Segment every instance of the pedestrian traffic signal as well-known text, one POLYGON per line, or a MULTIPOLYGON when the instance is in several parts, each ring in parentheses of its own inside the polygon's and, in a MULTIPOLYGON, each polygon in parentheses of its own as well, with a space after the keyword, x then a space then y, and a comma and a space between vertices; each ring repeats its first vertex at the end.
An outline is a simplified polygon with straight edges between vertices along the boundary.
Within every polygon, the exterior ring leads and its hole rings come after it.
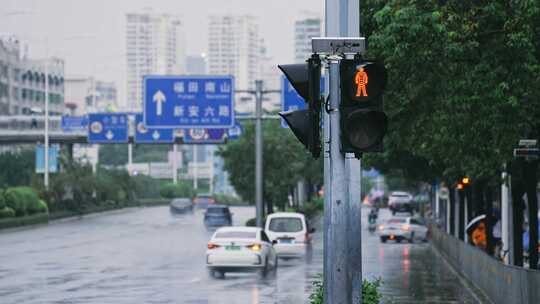
POLYGON ((361 60, 358 55, 353 59, 346 59, 342 60, 340 65, 341 99, 340 105, 341 135, 341 150, 345 153, 355 153, 358 158, 364 152, 382 152, 382 140, 387 130, 387 117, 383 110, 383 104, 382 95, 386 82, 386 69, 382 64, 375 62, 361 60))
POLYGON ((306 64, 300 64, 278 65, 278 66, 298 93, 308 105, 307 109, 281 112, 279 114, 287 123, 294 134, 299 140, 310 152, 314 158, 319 158, 321 149, 320 130, 321 94, 320 84, 321 72, 321 62, 318 54, 313 54, 306 64))

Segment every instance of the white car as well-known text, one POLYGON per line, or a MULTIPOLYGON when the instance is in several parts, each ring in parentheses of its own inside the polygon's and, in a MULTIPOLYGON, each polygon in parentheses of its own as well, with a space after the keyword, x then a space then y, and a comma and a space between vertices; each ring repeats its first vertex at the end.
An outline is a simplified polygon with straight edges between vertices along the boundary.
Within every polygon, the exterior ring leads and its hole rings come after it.
POLYGON ((314 229, 308 229, 307 223, 304 215, 300 213, 293 213, 285 212, 283 213, 274 213, 269 215, 266 220, 265 229, 266 232, 274 244, 275 250, 279 258, 288 258, 301 257, 306 255, 308 248, 311 243, 311 238, 310 233, 314 233, 314 229))
POLYGON ((379 225, 378 233, 380 237, 381 242, 385 243, 388 240, 394 240, 399 243, 403 240, 407 240, 412 243, 415 240, 427 241, 427 235, 428 229, 420 218, 408 217, 394 217, 379 225))
POLYGON ((272 243, 262 228, 250 227, 222 227, 215 232, 207 245, 206 258, 207 267, 211 276, 215 276, 224 277, 226 272, 242 272, 259 271, 260 275, 264 277, 271 271, 275 271, 277 267, 277 256, 273 247, 272 243))
POLYGON ((388 202, 388 206, 394 216, 398 212, 407 212, 413 215, 414 209, 412 202, 413 199, 412 195, 406 192, 395 191, 390 194, 388 202))

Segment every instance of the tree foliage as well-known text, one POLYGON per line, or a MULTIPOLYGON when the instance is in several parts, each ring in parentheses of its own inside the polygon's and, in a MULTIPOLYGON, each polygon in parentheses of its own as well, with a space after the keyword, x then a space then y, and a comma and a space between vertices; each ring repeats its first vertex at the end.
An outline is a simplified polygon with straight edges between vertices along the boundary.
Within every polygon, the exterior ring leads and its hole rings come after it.
POLYGON ((0 154, 0 188, 28 185, 30 182, 34 174, 35 158, 34 150, 30 149, 25 149, 18 152, 9 152, 0 154))
MULTIPOLYGON (((264 121, 263 126, 263 157, 264 187, 263 196, 264 200, 269 206, 276 205, 283 208, 286 204, 288 194, 300 179, 304 179, 311 184, 320 184, 322 180, 322 165, 321 160, 313 160, 304 148, 292 134, 290 130, 281 128, 278 121, 264 121)), ((245 123, 244 128, 244 133, 238 141, 232 141, 221 147, 217 153, 224 158, 224 169, 229 172, 230 180, 236 191, 245 201, 254 202, 255 192, 255 129, 253 123, 245 123)))
POLYGON ((511 159, 511 152, 520 137, 530 135, 539 136, 536 132, 540 110, 540 69, 538 50, 540 3, 536 0, 510 1, 503 0, 453 1, 368 0, 363 3, 363 28, 368 40, 368 57, 383 59, 389 72, 389 79, 385 95, 385 108, 390 117, 389 135, 385 141, 386 151, 383 155, 369 156, 367 161, 381 169, 401 168, 406 174, 419 180, 429 181, 438 176, 454 179, 465 174, 478 178, 492 178, 503 163, 511 159))

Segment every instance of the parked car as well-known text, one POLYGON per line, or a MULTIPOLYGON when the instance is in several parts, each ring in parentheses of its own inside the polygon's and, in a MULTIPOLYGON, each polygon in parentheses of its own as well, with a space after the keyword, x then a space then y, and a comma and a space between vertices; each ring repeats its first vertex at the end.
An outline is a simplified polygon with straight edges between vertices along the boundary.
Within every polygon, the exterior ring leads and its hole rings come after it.
POLYGON ((306 255, 307 251, 311 242, 311 238, 310 234, 316 230, 312 229, 309 229, 304 215, 300 213, 285 212, 283 213, 274 213, 269 215, 266 220, 265 230, 271 240, 273 241, 275 250, 279 258, 285 258, 300 257, 306 255))
POLYGON ((258 271, 263 278, 270 272, 275 272, 278 264, 277 260, 277 256, 270 240, 262 228, 254 227, 222 227, 215 232, 207 246, 206 257, 206 264, 211 276, 215 276, 224 277, 226 272, 245 272, 258 271))
POLYGON ((192 212, 193 210, 193 204, 191 199, 187 198, 176 198, 171 201, 170 206, 170 212, 176 214, 181 213, 192 212))
POLYGON ((228 207, 224 205, 209 205, 204 214, 204 222, 207 227, 211 227, 232 226, 232 215, 228 207))
POLYGON ((392 215, 394 215, 398 212, 407 212, 412 215, 414 211, 412 200, 413 199, 412 195, 406 192, 395 191, 390 194, 388 203, 389 207, 392 212, 392 215))
POLYGON ((216 200, 214 199, 212 195, 208 194, 199 194, 195 197, 194 202, 194 203, 197 208, 204 209, 208 207, 210 205, 216 204, 216 200))
POLYGON ((422 219, 414 217, 393 217, 385 222, 379 226, 378 232, 381 242, 385 243, 388 240, 394 240, 399 243, 404 240, 408 240, 411 244, 415 240, 427 241, 428 229, 422 219))

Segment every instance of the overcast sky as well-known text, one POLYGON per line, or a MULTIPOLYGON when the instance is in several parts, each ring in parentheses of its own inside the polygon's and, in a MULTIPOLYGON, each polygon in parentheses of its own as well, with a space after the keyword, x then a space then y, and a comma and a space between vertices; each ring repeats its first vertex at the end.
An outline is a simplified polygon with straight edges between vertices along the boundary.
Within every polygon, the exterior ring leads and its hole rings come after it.
POLYGON ((150 8, 157 12, 165 12, 178 15, 184 20, 186 31, 187 54, 199 54, 207 50, 207 38, 208 16, 212 14, 252 14, 258 18, 261 34, 265 40, 270 54, 276 62, 283 63, 293 62, 293 23, 306 11, 322 14, 324 7, 324 0, 197 0, 193 1, 183 0, 0 0, 0 33, 13 33, 29 43, 31 57, 43 57, 45 53, 45 38, 48 38, 49 54, 63 57, 66 61, 66 74, 96 75, 100 79, 116 82, 122 99, 125 95, 125 13, 150 8))

